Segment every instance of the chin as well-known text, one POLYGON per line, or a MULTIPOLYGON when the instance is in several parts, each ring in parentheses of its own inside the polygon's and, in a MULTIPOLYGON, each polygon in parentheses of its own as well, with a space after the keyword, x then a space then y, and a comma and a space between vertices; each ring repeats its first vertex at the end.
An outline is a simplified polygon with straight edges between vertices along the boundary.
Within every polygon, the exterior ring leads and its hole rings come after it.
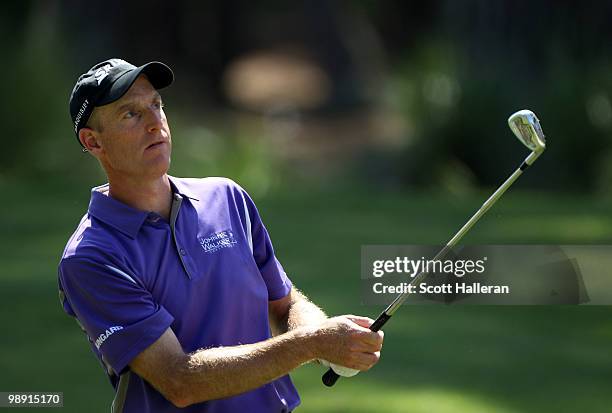
POLYGON ((168 157, 167 159, 159 160, 153 163, 149 164, 146 168, 148 170, 148 174, 156 177, 160 177, 167 173, 169 169, 170 165, 170 160, 168 157))

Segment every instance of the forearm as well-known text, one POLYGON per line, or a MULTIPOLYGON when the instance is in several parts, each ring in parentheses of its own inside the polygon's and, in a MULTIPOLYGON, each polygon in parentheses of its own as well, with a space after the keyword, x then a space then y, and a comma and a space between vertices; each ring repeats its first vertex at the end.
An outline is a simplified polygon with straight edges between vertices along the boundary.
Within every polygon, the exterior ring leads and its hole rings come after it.
POLYGON ((295 329, 300 327, 317 325, 327 319, 326 314, 317 306, 298 290, 294 287, 286 298, 277 302, 276 307, 270 306, 270 323, 273 335, 281 334, 295 329), (284 302, 282 305, 277 303, 284 302))
MULTIPOLYGON (((186 355, 173 331, 170 327, 151 345, 137 356, 129 365, 132 370, 147 381, 177 407, 185 407, 195 403, 236 395, 259 387, 314 359, 323 359, 339 365, 366 371, 377 361, 382 343, 382 332, 375 333, 366 328, 373 320, 352 316, 340 316, 325 320, 318 325, 297 327, 288 332, 261 342, 237 346, 204 349, 186 355)), ((292 321, 309 324, 316 317, 324 317, 324 313, 311 309, 312 315, 292 321)))
POLYGON ((179 381, 182 388, 182 393, 187 398, 186 405, 203 401, 227 397, 245 392, 258 387, 286 374, 297 367, 317 357, 314 342, 314 336, 310 328, 297 329, 262 342, 237 346, 212 348, 198 351, 187 356, 182 368, 179 381))
POLYGON ((305 296, 297 290, 295 290, 296 296, 288 312, 287 323, 287 330, 290 331, 300 327, 317 325, 327 319, 327 315, 323 311, 323 310, 313 303, 305 296))

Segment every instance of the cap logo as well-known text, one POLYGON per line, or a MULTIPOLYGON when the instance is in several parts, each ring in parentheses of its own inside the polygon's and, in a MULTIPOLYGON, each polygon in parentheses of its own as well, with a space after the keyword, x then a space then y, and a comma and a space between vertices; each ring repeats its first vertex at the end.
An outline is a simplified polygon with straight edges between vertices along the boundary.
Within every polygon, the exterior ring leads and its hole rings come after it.
POLYGON ((94 77, 96 79, 98 86, 99 86, 103 79, 108 76, 111 65, 110 64, 106 64, 95 72, 94 77))
POLYGON ((89 104, 88 98, 87 100, 86 98, 75 118, 74 126, 75 130, 75 133, 78 133, 78 129, 79 123, 83 115, 89 104))

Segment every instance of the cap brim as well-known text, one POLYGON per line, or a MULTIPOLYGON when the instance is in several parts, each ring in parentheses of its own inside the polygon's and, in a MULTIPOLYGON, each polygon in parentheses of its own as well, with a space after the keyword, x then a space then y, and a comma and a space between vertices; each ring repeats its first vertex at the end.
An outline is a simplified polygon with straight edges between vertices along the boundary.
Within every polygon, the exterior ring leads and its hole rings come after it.
POLYGON ((96 102, 96 106, 102 106, 113 102, 121 98, 127 91, 141 74, 145 74, 152 85, 155 89, 162 89, 172 84, 174 77, 172 70, 166 65, 160 62, 150 62, 146 64, 125 73, 114 82, 110 87, 96 102))

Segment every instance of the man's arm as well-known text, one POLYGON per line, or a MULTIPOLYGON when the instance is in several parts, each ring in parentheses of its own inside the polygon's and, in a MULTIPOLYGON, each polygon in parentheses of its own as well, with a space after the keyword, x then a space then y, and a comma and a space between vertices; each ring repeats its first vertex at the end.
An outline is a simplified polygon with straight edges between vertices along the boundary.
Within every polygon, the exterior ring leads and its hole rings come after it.
POLYGON ((315 358, 325 359, 338 364, 360 370, 368 370, 378 361, 382 344, 382 334, 373 332, 359 324, 367 323, 364 319, 348 316, 331 318, 315 326, 299 327, 262 342, 237 346, 202 349, 190 354, 184 353, 173 331, 169 329, 154 343, 136 357, 130 364, 131 369, 146 380, 177 407, 184 407, 194 403, 236 395, 258 387, 288 373, 295 368, 315 358))
POLYGON ((292 287, 291 291, 283 298, 269 302, 269 315, 271 328, 274 335, 278 335, 303 326, 311 326, 320 324, 328 318, 324 312, 307 298, 307 297, 294 287, 292 287))
POLYGON ((131 369, 150 383, 170 401, 178 407, 184 407, 198 402, 231 396, 253 389, 273 380, 313 358, 314 354, 305 331, 298 331, 258 343, 237 346, 203 349, 190 354, 184 353, 173 331, 169 328, 156 342, 136 357, 130 364, 131 369))
MULTIPOLYGON (((328 319, 327 315, 318 306, 313 303, 302 293, 293 286, 289 294, 280 299, 269 302, 269 315, 271 328, 274 335, 281 334, 302 327, 322 325, 328 319)), ((368 328, 374 322, 370 318, 351 315, 340 317, 340 319, 347 319, 356 324, 362 327, 368 328)), ((380 331, 381 343, 384 336, 384 332, 380 331)), ((379 357, 379 347, 378 352, 374 352, 375 356, 379 357)), ((316 362, 322 362, 318 359, 315 359, 316 362)), ((341 365, 347 367, 347 363, 341 365)))

